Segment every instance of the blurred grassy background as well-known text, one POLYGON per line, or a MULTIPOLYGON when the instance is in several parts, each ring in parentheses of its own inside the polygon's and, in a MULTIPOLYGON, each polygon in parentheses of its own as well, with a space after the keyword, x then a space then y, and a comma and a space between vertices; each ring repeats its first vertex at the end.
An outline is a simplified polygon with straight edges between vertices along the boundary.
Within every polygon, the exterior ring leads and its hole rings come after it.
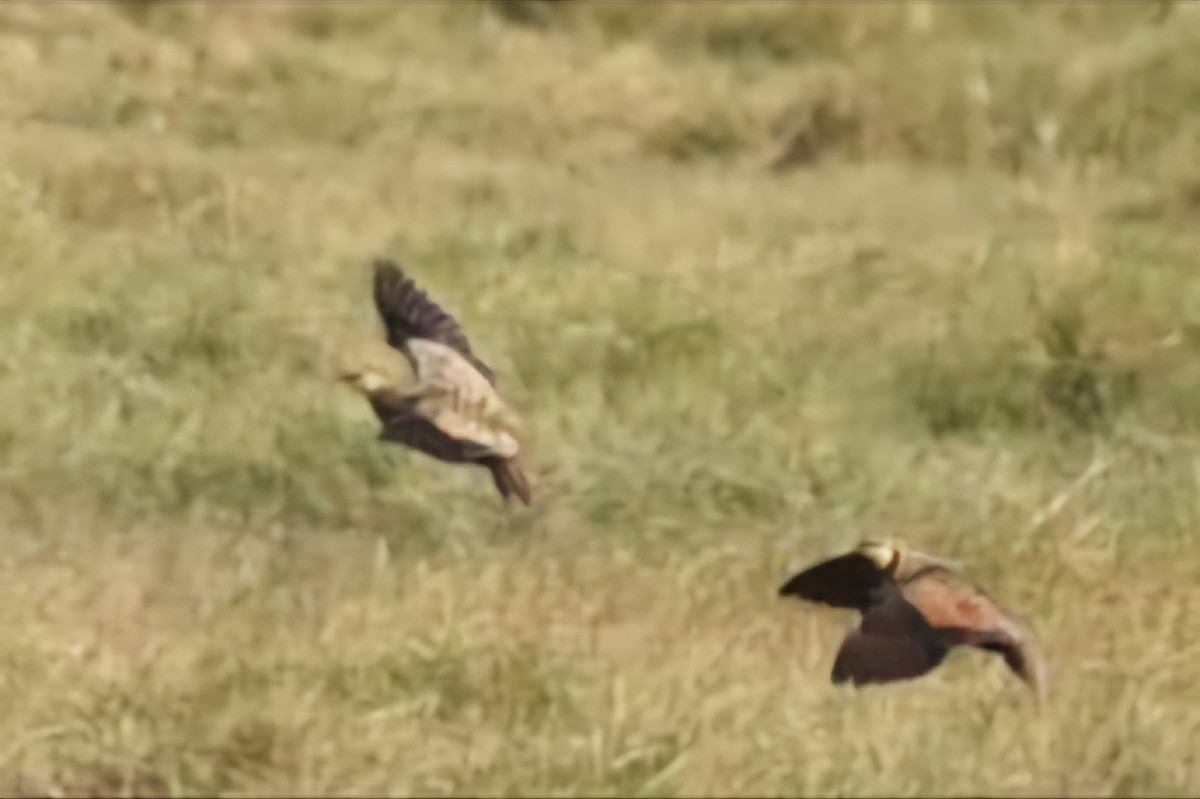
POLYGON ((1200 793, 1200 544, 1196 539, 1200 457, 1200 5, 1185 3, 524 3, 425 4, 9 3, 0 8, 0 599, 0 791, 65 795, 735 795, 1175 795, 1200 793), (531 430, 538 502, 503 511, 486 476, 381 445, 367 405, 330 381, 326 357, 337 335, 374 326, 366 258, 392 253, 459 318, 531 430), (1041 715, 995 657, 963 651, 921 682, 859 691, 827 683, 845 614, 776 601, 774 588, 793 569, 867 536, 891 536, 962 561, 993 594, 1030 614, 1048 642, 1053 697, 1041 715))

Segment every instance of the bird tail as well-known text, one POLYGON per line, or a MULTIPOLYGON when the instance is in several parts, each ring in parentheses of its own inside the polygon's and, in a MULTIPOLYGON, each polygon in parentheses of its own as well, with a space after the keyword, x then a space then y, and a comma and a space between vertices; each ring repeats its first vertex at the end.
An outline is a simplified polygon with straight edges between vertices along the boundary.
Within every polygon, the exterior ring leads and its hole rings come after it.
POLYGON ((502 459, 497 457, 486 461, 487 466, 491 472, 495 485, 502 497, 506 499, 512 494, 516 494, 523 503, 528 506, 531 501, 531 492, 528 478, 515 458, 502 459))
POLYGON ((1011 670, 1027 683, 1032 690, 1039 705, 1044 705, 1048 697, 1050 677, 1048 664, 1040 640, 1034 632, 1031 624, 1027 618, 1016 614, 1010 614, 1010 619, 1016 622, 1019 631, 1015 644, 1007 647, 1002 652, 1004 659, 1011 670))

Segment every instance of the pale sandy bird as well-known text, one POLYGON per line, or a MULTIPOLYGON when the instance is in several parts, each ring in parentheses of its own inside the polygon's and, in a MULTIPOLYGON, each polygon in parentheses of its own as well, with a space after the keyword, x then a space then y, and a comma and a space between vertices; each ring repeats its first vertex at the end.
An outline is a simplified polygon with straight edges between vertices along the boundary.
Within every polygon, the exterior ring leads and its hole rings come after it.
POLYGON ((1044 699, 1047 686, 1047 666, 1032 628, 1026 620, 1003 608, 979 588, 959 575, 950 563, 919 552, 905 551, 886 543, 864 542, 851 552, 816 564, 789 579, 778 593, 835 606, 858 609, 862 614, 860 625, 848 633, 839 648, 831 674, 834 683, 850 680, 857 684, 900 680, 921 676, 939 665, 952 647, 966 644, 1001 654, 1010 669, 1029 685, 1039 700, 1044 699))
POLYGON ((436 304, 391 262, 380 261, 375 264, 374 299, 387 331, 387 346, 377 340, 357 343, 338 352, 337 373, 367 398, 383 425, 380 439, 400 443, 447 462, 479 464, 489 470, 502 498, 515 494, 525 505, 530 503, 530 485, 517 459, 521 448, 516 436, 518 420, 495 391, 493 371, 473 354, 468 340, 455 319, 436 304))

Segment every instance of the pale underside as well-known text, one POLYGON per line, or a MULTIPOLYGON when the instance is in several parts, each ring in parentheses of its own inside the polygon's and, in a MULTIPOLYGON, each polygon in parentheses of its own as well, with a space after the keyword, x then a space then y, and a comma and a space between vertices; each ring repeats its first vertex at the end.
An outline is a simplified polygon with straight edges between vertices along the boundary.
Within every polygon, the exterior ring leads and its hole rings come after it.
POLYGON ((415 367, 416 381, 401 392, 406 396, 418 398, 416 411, 453 439, 480 445, 490 454, 505 458, 515 457, 520 447, 512 432, 517 424, 516 417, 500 398, 486 378, 457 352, 448 346, 428 340, 414 338, 407 342, 415 367))

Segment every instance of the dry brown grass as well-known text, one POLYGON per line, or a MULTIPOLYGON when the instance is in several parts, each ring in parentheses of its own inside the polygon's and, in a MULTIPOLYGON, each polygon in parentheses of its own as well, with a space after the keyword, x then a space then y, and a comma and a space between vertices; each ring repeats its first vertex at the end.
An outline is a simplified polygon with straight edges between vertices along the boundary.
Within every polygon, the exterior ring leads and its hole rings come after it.
POLYGON ((1197 497, 1200 475, 1196 189, 1200 16, 1192 5, 530 3, 498 10, 493 4, 7 4, 0 16, 0 562, 0 792, 51 795, 1171 795, 1200 793, 1197 497), (534 508, 501 509, 486 478, 378 444, 368 408, 328 379, 330 341, 374 326, 365 260, 377 251, 395 254, 459 317, 530 427, 539 488, 534 508), (963 651, 921 681, 860 691, 827 682, 846 617, 774 597, 789 570, 867 536, 891 536, 958 559, 999 598, 1028 613, 1047 640, 1053 692, 1042 712, 994 657, 963 651))

